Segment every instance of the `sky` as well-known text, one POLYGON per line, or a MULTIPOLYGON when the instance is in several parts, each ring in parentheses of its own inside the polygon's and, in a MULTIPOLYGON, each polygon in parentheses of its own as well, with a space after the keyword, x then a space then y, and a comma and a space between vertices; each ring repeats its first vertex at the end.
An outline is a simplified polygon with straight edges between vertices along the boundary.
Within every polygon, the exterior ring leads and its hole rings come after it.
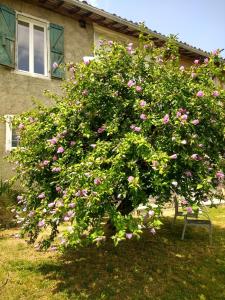
MULTIPOLYGON (((215 49, 225 49, 225 0, 88 0, 87 2, 110 13, 115 13, 120 16, 136 22, 145 22, 146 26, 153 30, 165 35, 173 34, 178 35, 179 40, 206 51, 211 51, 215 49)), ((225 58, 225 50, 221 53, 225 58)))

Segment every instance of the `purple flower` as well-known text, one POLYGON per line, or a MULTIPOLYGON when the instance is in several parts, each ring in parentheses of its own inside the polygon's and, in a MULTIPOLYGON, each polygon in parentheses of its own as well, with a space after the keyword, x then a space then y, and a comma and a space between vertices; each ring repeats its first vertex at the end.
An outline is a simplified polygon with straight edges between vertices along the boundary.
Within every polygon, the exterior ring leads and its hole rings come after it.
POLYGON ((25 125, 21 123, 20 123, 18 127, 20 130, 24 129, 25 127, 25 125))
POLYGON ((192 160, 196 160, 197 161, 201 160, 201 157, 197 154, 192 154, 191 157, 192 160))
POLYGON ((186 122, 186 121, 188 117, 188 116, 189 115, 185 114, 181 116, 181 120, 182 122, 186 122))
POLYGON ((154 216, 155 212, 153 210, 149 210, 148 213, 148 214, 150 217, 154 216))
POLYGON ((136 90, 137 92, 141 92, 142 91, 142 87, 140 86, 136 86, 136 90))
POLYGON ((186 69, 184 68, 186 67, 182 66, 178 69, 182 72, 186 69))
POLYGON ((39 200, 40 199, 44 199, 45 197, 45 193, 43 191, 42 193, 38 195, 39 200))
POLYGON ((85 65, 89 65, 91 61, 90 58, 85 56, 84 58, 83 56, 83 61, 85 65))
POLYGON ((45 220, 42 220, 38 222, 38 227, 44 227, 45 225, 45 220))
POLYGON ((62 188, 60 186, 56 186, 56 190, 58 193, 62 192, 62 188))
POLYGON ((22 201, 23 200, 23 196, 19 195, 17 197, 17 201, 22 201))
POLYGON ((212 53, 215 57, 216 56, 219 54, 219 50, 217 49, 218 50, 213 50, 212 53))
POLYGON ((217 91, 213 91, 212 95, 215 97, 218 97, 219 96, 219 92, 217 91))
POLYGON ((136 132, 140 132, 141 130, 141 128, 140 127, 136 127, 135 125, 134 130, 136 132))
POLYGON ((219 180, 223 180, 225 176, 223 172, 221 171, 217 171, 216 176, 219 180))
POLYGON ((156 230, 153 228, 152 227, 150 231, 154 236, 156 234, 156 230))
POLYGON ((127 84, 128 87, 131 87, 135 85, 135 82, 133 80, 129 80, 127 84))
POLYGON ((47 140, 49 141, 51 145, 55 145, 58 141, 59 140, 55 137, 51 138, 53 139, 47 140))
POLYGON ((88 190, 84 189, 82 191, 81 189, 80 195, 84 197, 87 197, 87 191, 88 190))
POLYGON ((133 176, 129 176, 128 178, 128 182, 131 183, 134 179, 134 177, 133 176))
POLYGON ((53 167, 52 170, 52 172, 57 173, 61 171, 61 168, 59 167, 53 167))
POLYGON ((85 96, 89 95, 88 94, 88 90, 86 89, 82 91, 82 95, 85 96))
POLYGON ((133 236, 133 234, 131 233, 126 233, 126 237, 127 239, 131 239, 133 236))
POLYGON ((142 107, 146 106, 147 102, 146 104, 146 101, 142 100, 140 102, 140 106, 142 107))
POLYGON ((174 154, 170 156, 170 158, 175 160, 176 158, 177 160, 177 154, 174 154))
POLYGON ((58 148, 57 153, 64 153, 64 151, 65 151, 63 147, 62 146, 58 148))
POLYGON ((162 120, 164 124, 167 124, 169 122, 170 118, 169 119, 169 114, 166 114, 163 118, 162 120))
POLYGON ((133 123, 130 127, 133 131, 135 127, 135 126, 133 123))
POLYGON ((54 62, 52 66, 53 69, 57 69, 59 65, 58 64, 57 62, 54 62))
POLYGON ((97 132, 100 134, 104 132, 105 130, 105 128, 103 127, 99 127, 101 128, 98 128, 97 132))
POLYGON ((199 120, 197 119, 194 120, 190 122, 194 125, 198 125, 199 124, 199 120))
POLYGON ((111 40, 109 40, 108 43, 109 46, 112 46, 113 45, 113 41, 111 40))
POLYGON ((44 167, 45 166, 47 166, 50 162, 51 161, 45 160, 43 162, 44 167))
POLYGON ((95 178, 94 181, 95 186, 96 185, 100 185, 101 183, 101 179, 99 178, 95 178))
POLYGON ((199 60, 197 59, 195 60, 194 61, 195 66, 196 65, 199 64, 199 60))
POLYGON ((49 203, 48 206, 49 208, 53 208, 55 205, 55 203, 53 202, 49 203))
POLYGON ((192 177, 192 172, 187 170, 187 171, 184 172, 184 174, 188 177, 192 177))
POLYGON ((142 113, 140 116, 141 121, 142 120, 146 120, 147 118, 147 116, 146 115, 142 113))
POLYGON ((35 211, 30 211, 28 215, 29 218, 30 216, 30 218, 34 216, 35 215, 35 211))
POLYGON ((188 213, 192 213, 193 211, 192 207, 187 207, 186 209, 188 213))
POLYGON ((198 97, 203 97, 204 96, 204 92, 202 91, 198 91, 196 95, 198 97))
POLYGON ((68 207, 69 205, 69 208, 74 208, 75 207, 75 203, 69 203, 68 207))

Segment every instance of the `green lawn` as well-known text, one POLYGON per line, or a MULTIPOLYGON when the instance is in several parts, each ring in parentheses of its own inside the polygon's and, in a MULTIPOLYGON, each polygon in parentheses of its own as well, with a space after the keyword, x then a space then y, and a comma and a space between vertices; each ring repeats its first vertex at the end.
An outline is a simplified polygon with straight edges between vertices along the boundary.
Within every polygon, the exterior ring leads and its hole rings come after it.
POLYGON ((207 232, 199 228, 187 230, 186 239, 182 242, 180 238, 182 227, 182 220, 178 221, 175 227, 171 227, 171 219, 165 219, 165 224, 155 237, 146 232, 140 240, 129 240, 122 243, 115 249, 110 241, 99 249, 93 246, 68 253, 63 255, 56 252, 37 252, 23 241, 12 237, 18 230, 10 230, 0 231, 0 300, 14 300, 22 299, 37 300, 92 299, 114 299, 118 300, 128 299, 141 300, 145 299, 176 300, 225 300, 225 207, 209 209, 214 224, 213 245, 209 245, 207 232))

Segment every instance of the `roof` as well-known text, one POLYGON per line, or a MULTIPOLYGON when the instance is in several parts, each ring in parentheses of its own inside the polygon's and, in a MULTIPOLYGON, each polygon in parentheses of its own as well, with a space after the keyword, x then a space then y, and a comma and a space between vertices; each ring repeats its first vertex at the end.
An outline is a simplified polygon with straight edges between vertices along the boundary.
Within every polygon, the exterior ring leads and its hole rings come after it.
MULTIPOLYGON (((70 17, 96 23, 99 25, 118 32, 134 37, 138 37, 140 32, 140 24, 136 22, 131 21, 114 14, 109 13, 101 9, 95 7, 89 4, 85 1, 77 0, 35 0, 31 1, 27 0, 26 1, 35 3, 40 6, 47 8, 70 17)), ((183 42, 178 42, 180 53, 191 58, 195 58, 197 57, 201 58, 208 57, 209 53, 183 42)), ((161 45, 167 40, 166 36, 159 33, 148 28, 146 28, 146 33, 151 35, 156 45, 161 45)))

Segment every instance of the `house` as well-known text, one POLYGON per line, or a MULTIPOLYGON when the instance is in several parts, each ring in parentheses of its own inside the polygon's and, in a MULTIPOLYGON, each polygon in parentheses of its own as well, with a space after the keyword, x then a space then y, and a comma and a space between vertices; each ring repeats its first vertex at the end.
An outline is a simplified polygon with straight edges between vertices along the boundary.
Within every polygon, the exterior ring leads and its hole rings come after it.
MULTIPOLYGON (((108 39, 118 40, 126 42, 135 41, 139 34, 139 28, 138 24, 132 22, 89 5, 85 1, 71 0, 0 0, 0 115, 5 117, 5 124, 0 123, 0 178, 5 178, 9 177, 11 173, 9 165, 3 158, 7 152, 17 145, 17 139, 16 130, 12 128, 11 120, 14 115, 30 109, 33 105, 32 97, 43 101, 48 104, 48 99, 43 96, 43 90, 49 90, 60 92, 60 81, 63 76, 63 70, 56 67, 59 63, 74 61, 80 61, 83 56, 88 56, 93 55, 93 47, 101 37, 108 39)), ((179 43, 181 58, 181 64, 188 65, 196 58, 203 58, 209 55, 205 52, 183 43, 179 43)), ((146 32, 152 35, 156 45, 162 45, 166 39, 166 37, 147 28, 146 32)))

